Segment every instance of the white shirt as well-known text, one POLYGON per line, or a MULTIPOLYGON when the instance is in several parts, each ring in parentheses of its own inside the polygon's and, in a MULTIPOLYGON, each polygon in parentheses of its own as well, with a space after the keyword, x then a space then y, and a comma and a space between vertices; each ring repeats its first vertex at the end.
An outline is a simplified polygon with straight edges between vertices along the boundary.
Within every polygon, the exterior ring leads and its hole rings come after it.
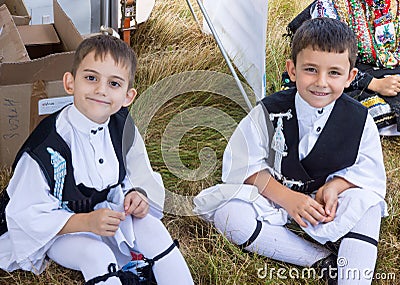
MULTIPOLYGON (((7 223, 9 231, 0 237, 0 268, 10 271, 17 269, 29 270, 39 273, 44 270, 45 264, 44 260, 46 252, 57 237, 57 233, 61 230, 73 213, 59 207, 59 201, 51 194, 47 181, 36 161, 25 152, 16 167, 7 189, 10 199, 6 211, 7 223)), ((117 183, 119 174, 119 163, 114 150, 108 128, 108 121, 103 124, 98 124, 90 120, 78 111, 75 106, 71 105, 62 110, 56 121, 56 130, 70 147, 75 180, 77 184, 82 183, 99 191, 117 183)), ((150 213, 161 219, 164 200, 164 189, 161 176, 152 170, 143 141, 135 126, 135 140, 126 157, 126 166, 127 174, 123 182, 124 186, 117 186, 110 191, 106 201, 98 204, 94 209, 107 207, 119 211, 123 211, 124 194, 133 187, 140 187, 146 190, 150 203, 150 213)), ((129 255, 129 247, 133 246, 134 237, 132 229, 132 219, 125 219, 121 224, 115 236, 111 238, 103 237, 104 241, 109 244, 118 244, 113 249, 129 255)))

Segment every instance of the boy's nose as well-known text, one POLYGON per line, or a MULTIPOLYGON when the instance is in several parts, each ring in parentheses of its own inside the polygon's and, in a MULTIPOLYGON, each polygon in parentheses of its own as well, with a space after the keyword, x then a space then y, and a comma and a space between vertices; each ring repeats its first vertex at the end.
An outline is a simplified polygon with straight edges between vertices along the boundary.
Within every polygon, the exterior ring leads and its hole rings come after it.
POLYGON ((103 95, 107 94, 106 93, 106 83, 102 82, 99 82, 97 85, 95 90, 96 94, 103 95))
POLYGON ((327 85, 327 80, 326 75, 322 74, 320 74, 317 79, 317 86, 322 87, 326 87, 327 85))

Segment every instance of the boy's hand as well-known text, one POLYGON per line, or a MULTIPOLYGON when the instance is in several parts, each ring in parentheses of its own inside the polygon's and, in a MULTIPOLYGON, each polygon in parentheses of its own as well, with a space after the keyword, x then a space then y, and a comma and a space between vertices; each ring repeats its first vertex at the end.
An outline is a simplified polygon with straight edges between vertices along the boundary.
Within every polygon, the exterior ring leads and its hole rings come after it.
POLYGON ((149 205, 147 197, 137 191, 132 191, 126 195, 124 202, 124 206, 125 214, 131 214, 134 216, 138 218, 142 218, 146 216, 149 210, 149 205))
POLYGON ((307 195, 295 191, 289 190, 286 195, 284 203, 283 202, 281 206, 286 209, 288 213, 299 225, 303 227, 307 227, 307 225, 303 219, 306 220, 316 227, 320 222, 324 222, 326 218, 324 209, 322 205, 307 195))
POLYGON ((316 194, 315 200, 323 205, 327 216, 325 222, 329 222, 333 220, 336 214, 336 210, 338 206, 338 195, 348 189, 358 187, 340 176, 336 176, 319 188, 316 194))
POLYGON ((107 208, 103 208, 90 212, 88 215, 88 219, 87 221, 90 231, 96 234, 103 236, 114 236, 116 231, 119 227, 120 222, 125 219, 125 213, 118 212, 107 208))
POLYGON ((282 185, 266 170, 262 170, 252 175, 245 180, 245 183, 255 185, 261 195, 284 208, 293 219, 302 227, 307 227, 307 225, 303 219, 308 220, 311 224, 316 225, 325 220, 325 212, 323 206, 315 200, 304 194, 292 190, 282 185))
POLYGON ((338 203, 338 192, 337 188, 332 185, 332 183, 327 183, 320 187, 316 194, 315 199, 317 202, 323 205, 326 213, 326 218, 324 222, 326 223, 334 220, 338 203))

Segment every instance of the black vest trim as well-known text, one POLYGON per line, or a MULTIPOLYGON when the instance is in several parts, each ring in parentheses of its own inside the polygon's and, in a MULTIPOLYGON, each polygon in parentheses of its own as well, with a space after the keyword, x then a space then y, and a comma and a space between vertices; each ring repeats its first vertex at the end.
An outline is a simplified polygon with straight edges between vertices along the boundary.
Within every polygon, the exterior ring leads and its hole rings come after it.
POLYGON ((4 188, 2 192, 0 195, 0 236, 6 232, 8 231, 7 224, 6 220, 5 209, 10 199, 6 190, 4 188))
MULTIPOLYGON (((61 111, 52 114, 45 118, 32 133, 25 142, 17 154, 13 166, 14 170, 23 153, 26 152, 36 161, 44 174, 49 186, 51 195, 55 195, 55 187, 54 168, 51 162, 51 156, 47 149, 50 148, 59 153, 66 162, 66 173, 62 190, 62 200, 69 209, 76 213, 88 212, 92 211, 95 205, 106 200, 109 192, 112 188, 122 183, 126 173, 124 158, 131 147, 133 143, 135 134, 134 124, 127 108, 120 108, 122 109, 110 117, 109 125, 110 135, 119 163, 119 178, 117 183, 101 191, 86 186, 82 184, 76 185, 72 163, 72 157, 70 149, 61 136, 56 132, 56 119, 61 111)), ((9 199, 8 195, 4 189, 0 202, 0 235, 7 230, 7 226, 1 221, 5 220, 5 207, 8 203, 9 199)))
MULTIPOLYGON (((292 186, 291 189, 305 193, 312 193, 324 184, 329 175, 339 170, 350 166, 354 164, 358 155, 359 145, 364 128, 366 119, 368 114, 367 109, 355 100, 344 94, 337 99, 325 126, 310 153, 300 162, 298 149, 299 141, 299 133, 295 102, 296 89, 288 89, 290 90, 281 91, 264 98, 261 102, 266 108, 269 113, 284 113, 290 110, 293 117, 288 120, 283 118, 283 132, 285 136, 287 148, 287 156, 282 158, 281 173, 286 179, 304 182, 304 186, 292 186)), ((276 129, 276 119, 273 123, 276 129)))

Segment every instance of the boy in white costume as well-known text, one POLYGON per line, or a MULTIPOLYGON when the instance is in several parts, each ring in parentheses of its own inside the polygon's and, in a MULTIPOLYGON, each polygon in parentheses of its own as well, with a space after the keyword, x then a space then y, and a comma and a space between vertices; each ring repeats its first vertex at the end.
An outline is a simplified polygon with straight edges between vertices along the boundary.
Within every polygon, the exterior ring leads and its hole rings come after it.
POLYGON ((153 266, 154 275, 158 284, 193 284, 189 270, 178 248, 174 246, 170 235, 160 220, 164 201, 164 188, 160 175, 152 170, 143 141, 126 108, 133 102, 137 92, 132 88, 136 66, 136 56, 132 49, 122 41, 111 36, 99 35, 84 40, 76 51, 72 71, 65 73, 63 80, 66 92, 74 96, 74 103, 45 119, 31 135, 18 154, 14 164, 15 170, 2 201, 7 206, 5 212, 6 224, 2 223, 0 241, 0 268, 9 271, 19 269, 28 270, 38 274, 44 271, 48 257, 64 267, 81 271, 86 281, 92 280, 105 275, 104 284, 129 284, 122 277, 124 271, 113 272, 130 261, 133 248, 148 258, 164 255, 153 266))
POLYGON ((386 179, 378 130, 366 108, 343 93, 343 89, 351 83, 357 72, 354 66, 357 53, 356 38, 345 24, 333 19, 321 18, 306 21, 296 33, 293 40, 291 59, 287 61, 287 70, 297 89, 281 91, 265 98, 242 120, 233 134, 224 153, 222 178, 225 183, 202 191, 195 199, 195 212, 213 223, 220 232, 226 235, 229 240, 247 250, 278 260, 302 266, 314 266, 333 270, 324 274, 331 284, 371 284, 376 260, 381 217, 387 215, 387 207, 384 199, 386 191, 386 179), (342 238, 337 255, 341 261, 336 269, 336 255, 325 247, 299 237, 283 225, 295 221, 311 237, 320 243, 335 242, 342 238))

